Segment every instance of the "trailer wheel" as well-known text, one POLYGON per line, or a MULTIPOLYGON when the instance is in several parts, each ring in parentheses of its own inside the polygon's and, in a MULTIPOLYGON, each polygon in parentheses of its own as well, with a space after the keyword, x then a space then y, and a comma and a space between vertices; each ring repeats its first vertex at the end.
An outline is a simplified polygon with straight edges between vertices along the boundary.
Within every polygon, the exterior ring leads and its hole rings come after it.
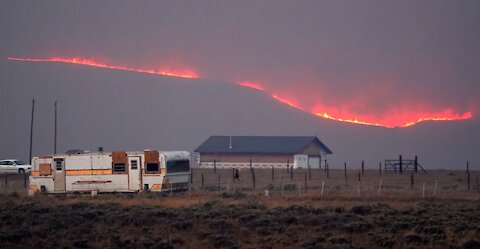
POLYGON ((20 174, 25 174, 25 170, 23 169, 19 169, 18 172, 20 174))

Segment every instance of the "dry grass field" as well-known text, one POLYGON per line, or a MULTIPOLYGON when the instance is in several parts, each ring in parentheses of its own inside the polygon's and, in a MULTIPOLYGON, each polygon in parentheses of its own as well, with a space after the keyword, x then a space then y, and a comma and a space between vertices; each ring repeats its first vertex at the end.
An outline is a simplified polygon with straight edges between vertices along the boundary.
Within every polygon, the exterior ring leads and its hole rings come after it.
POLYGON ((312 171, 311 181, 307 171, 307 186, 305 190, 305 170, 295 170, 293 182, 289 173, 278 170, 272 182, 271 170, 255 170, 256 185, 254 190, 249 169, 240 171, 240 181, 233 182, 231 170, 219 170, 214 174, 211 170, 195 169, 193 173, 193 185, 190 192, 166 194, 143 193, 137 195, 61 196, 38 195, 28 198, 16 185, 21 186, 24 178, 18 177, 18 183, 0 195, 0 248, 261 248, 480 248, 480 194, 475 190, 477 172, 471 172, 471 189, 467 190, 466 173, 461 171, 431 171, 426 175, 416 174, 413 189, 408 175, 379 175, 377 171, 367 170, 358 185, 358 172, 349 171, 347 184, 342 170, 332 170, 328 179, 324 172, 312 171), (382 179, 382 189, 378 197, 378 184, 382 179), (265 189, 269 189, 269 195, 265 197, 265 189), (425 196, 423 196, 423 185, 425 181, 425 196), (322 181, 324 186, 323 194, 321 190, 322 181), (202 188, 202 172, 204 179, 202 188))
POLYGON ((253 183, 253 178, 249 169, 240 169, 240 181, 233 181, 233 173, 231 169, 217 169, 215 174, 212 169, 194 169, 193 173, 192 186, 194 191, 206 192, 211 191, 215 192, 234 191, 238 190, 243 192, 261 194, 268 190, 268 195, 282 196, 282 184, 283 186, 283 196, 301 196, 334 198, 341 197, 352 197, 369 198, 373 197, 406 198, 430 198, 445 199, 456 198, 474 200, 479 200, 478 188, 480 172, 476 171, 470 171, 470 191, 468 187, 468 178, 465 171, 432 170, 425 174, 420 172, 414 175, 413 188, 411 184, 411 174, 380 173, 376 170, 365 170, 363 176, 360 170, 348 170, 346 179, 344 170, 335 169, 329 171, 328 178, 325 171, 321 170, 295 169, 292 174, 285 169, 275 169, 272 180, 272 169, 255 169, 255 189, 253 183), (204 179, 202 188, 202 173, 204 179))

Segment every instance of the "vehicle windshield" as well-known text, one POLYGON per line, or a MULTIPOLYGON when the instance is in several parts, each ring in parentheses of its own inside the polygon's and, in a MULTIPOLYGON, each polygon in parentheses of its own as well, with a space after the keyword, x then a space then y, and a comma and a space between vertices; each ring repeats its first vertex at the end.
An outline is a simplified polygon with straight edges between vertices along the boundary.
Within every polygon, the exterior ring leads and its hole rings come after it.
POLYGON ((178 160, 176 161, 167 161, 167 170, 166 168, 167 173, 185 172, 189 172, 190 170, 189 160, 178 160))
POLYGON ((24 165, 24 162, 19 160, 15 160, 14 162, 18 165, 24 165))

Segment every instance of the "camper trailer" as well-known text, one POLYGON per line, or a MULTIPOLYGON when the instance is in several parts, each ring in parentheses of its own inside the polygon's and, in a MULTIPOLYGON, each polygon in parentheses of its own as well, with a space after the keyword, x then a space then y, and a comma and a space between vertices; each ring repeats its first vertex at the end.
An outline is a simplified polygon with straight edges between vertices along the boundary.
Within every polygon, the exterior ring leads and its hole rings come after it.
POLYGON ((177 190, 184 190, 188 188, 190 173, 190 154, 185 151, 172 151, 168 152, 147 150, 142 152, 128 152, 122 151, 89 153, 80 151, 73 153, 36 157, 32 158, 32 170, 30 178, 30 190, 32 194, 38 191, 49 193, 77 193, 94 191, 99 193, 112 192, 164 191, 177 190))

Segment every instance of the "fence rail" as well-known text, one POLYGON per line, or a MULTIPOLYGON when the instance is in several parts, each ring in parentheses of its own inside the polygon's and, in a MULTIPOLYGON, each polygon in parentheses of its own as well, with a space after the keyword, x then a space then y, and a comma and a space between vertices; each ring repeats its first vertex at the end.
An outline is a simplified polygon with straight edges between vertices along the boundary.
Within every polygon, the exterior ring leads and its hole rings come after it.
MULTIPOLYGON (((193 168, 190 180, 189 193, 206 194, 227 192, 233 194, 237 193, 276 196, 326 196, 330 197, 353 196, 363 197, 384 196, 411 197, 480 197, 480 189, 479 184, 480 172, 471 170, 467 171, 455 171, 437 170, 429 171, 429 174, 385 174, 379 170, 365 169, 354 170, 334 169, 329 170, 308 168, 304 169, 268 168, 259 169, 253 167, 240 169, 237 179, 234 169, 193 168)), ((0 173, 0 192, 27 192, 29 184, 28 174, 0 173)))

